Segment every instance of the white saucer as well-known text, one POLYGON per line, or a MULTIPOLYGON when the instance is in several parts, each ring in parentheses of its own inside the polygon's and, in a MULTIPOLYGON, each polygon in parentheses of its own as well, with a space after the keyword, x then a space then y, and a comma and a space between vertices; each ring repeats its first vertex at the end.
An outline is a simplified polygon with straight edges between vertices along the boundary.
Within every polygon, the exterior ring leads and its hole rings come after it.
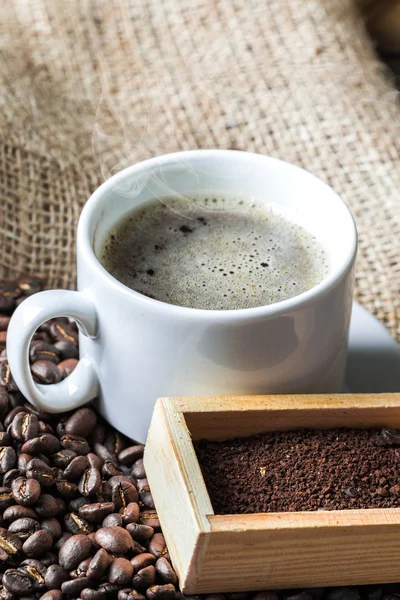
POLYGON ((346 388, 352 392, 360 393, 365 392, 400 392, 400 347, 394 340, 382 324, 365 309, 358 304, 354 302, 350 329, 349 352, 346 373, 346 388))

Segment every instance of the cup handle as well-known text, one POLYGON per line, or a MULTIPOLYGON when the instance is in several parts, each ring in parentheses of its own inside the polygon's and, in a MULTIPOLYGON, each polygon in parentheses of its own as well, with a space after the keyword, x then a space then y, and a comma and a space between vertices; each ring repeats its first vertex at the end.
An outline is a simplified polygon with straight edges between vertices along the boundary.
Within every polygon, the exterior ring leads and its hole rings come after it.
POLYGON ((77 322, 80 332, 89 337, 96 337, 97 331, 97 321, 95 308, 90 300, 81 292, 62 290, 51 290, 37 293, 24 300, 14 313, 9 324, 7 338, 7 357, 14 380, 26 398, 38 408, 53 413, 71 410, 95 398, 98 392, 99 386, 97 375, 90 357, 86 356, 81 357, 75 369, 67 378, 56 384, 47 385, 35 384, 30 370, 29 359, 29 348, 32 337, 38 327, 49 319, 62 316, 72 317, 77 322))

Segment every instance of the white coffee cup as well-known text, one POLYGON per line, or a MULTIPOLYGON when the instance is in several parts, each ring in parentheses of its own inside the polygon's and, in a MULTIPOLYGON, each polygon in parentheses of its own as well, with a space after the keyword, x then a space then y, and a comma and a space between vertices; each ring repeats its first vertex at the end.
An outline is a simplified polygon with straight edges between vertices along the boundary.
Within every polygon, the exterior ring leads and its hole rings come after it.
POLYGON ((45 291, 29 297, 16 309, 9 326, 7 353, 12 373, 23 394, 37 407, 53 413, 73 409, 92 399, 108 422, 133 439, 144 442, 156 398, 163 396, 237 395, 241 394, 339 392, 343 379, 352 303, 357 237, 354 221, 343 201, 328 185, 304 170, 273 158, 244 152, 223 150, 200 150, 160 156, 129 167, 103 183, 91 196, 81 214, 77 236, 78 291, 45 291), (329 259, 329 273, 317 286, 295 297, 264 307, 233 310, 205 310, 175 306, 152 299, 126 287, 105 270, 96 256, 107 232, 124 213, 156 196, 210 190, 258 197, 273 204, 318 238, 323 244, 329 259), (55 385, 36 385, 31 376, 28 354, 30 341, 37 327, 47 320, 58 316, 68 316, 76 320, 80 329, 80 361, 71 375, 55 385))

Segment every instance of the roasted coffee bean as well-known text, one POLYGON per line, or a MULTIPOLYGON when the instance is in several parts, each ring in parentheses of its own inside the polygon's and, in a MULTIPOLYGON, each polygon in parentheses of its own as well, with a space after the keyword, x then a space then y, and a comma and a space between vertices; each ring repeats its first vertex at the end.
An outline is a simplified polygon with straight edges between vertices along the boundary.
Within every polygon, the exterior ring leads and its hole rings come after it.
POLYGON ((0 600, 14 600, 15 596, 6 588, 2 585, 0 585, 0 600))
POLYGON ((88 461, 89 467, 95 468, 99 471, 101 471, 103 464, 103 463, 102 459, 95 454, 93 453, 87 453, 86 457, 88 461))
POLYGON ((152 495, 150 491, 146 492, 142 492, 140 495, 140 499, 142 503, 146 508, 155 509, 155 504, 152 495))
MULTIPOLYGON (((8 428, 11 424, 15 416, 20 412, 26 412, 25 408, 22 406, 18 405, 11 408, 13 409, 9 411, 4 420, 4 424, 5 428, 8 428)), ((12 393, 11 395, 10 393, 10 404, 13 397, 12 393)))
POLYGON ((20 453, 18 457, 18 468, 22 473, 26 473, 27 467, 29 463, 33 458, 30 454, 20 453))
POLYGON ((133 539, 133 543, 132 547, 131 552, 133 556, 147 552, 146 548, 139 543, 138 541, 134 540, 133 539))
POLYGON ((146 543, 154 534, 154 530, 152 527, 138 523, 127 524, 126 528, 130 533, 132 538, 142 543, 146 543))
POLYGON ((142 594, 141 594, 135 590, 130 588, 124 588, 124 589, 118 591, 118 600, 146 600, 146 596, 142 594))
MULTIPOLYGON (((12 376, 9 364, 7 360, 3 360, 0 364, 0 387, 3 387, 6 391, 11 392, 17 392, 18 388, 12 376)), ((11 411, 8 416, 9 416, 9 422, 7 422, 7 418, 3 424, 7 427, 17 413, 17 409, 15 413, 11 411)))
POLYGON ((109 527, 116 526, 121 527, 123 526, 123 522, 122 515, 119 513, 111 513, 103 520, 102 525, 104 527, 109 527))
POLYGON ((328 592, 326 596, 326 600, 360 600, 360 595, 357 589, 345 587, 337 587, 332 589, 328 592))
POLYGON ((10 408, 10 398, 8 392, 2 387, 0 387, 0 419, 3 420, 6 416, 10 408))
POLYGON ((112 500, 115 504, 115 508, 118 510, 125 507, 130 503, 137 503, 139 498, 138 493, 136 488, 133 484, 129 483, 120 483, 112 486, 112 500))
POLYGON ((14 480, 23 475, 19 469, 11 469, 4 474, 3 479, 3 487, 11 487, 14 480))
MULTIPOLYGON (((98 422, 92 434, 92 444, 95 445, 96 443, 103 444, 104 441, 106 436, 107 430, 105 423, 100 421, 101 422, 98 422)), ((98 454, 95 447, 94 447, 94 451, 98 454)))
POLYGON ((62 377, 61 372, 55 364, 49 360, 39 360, 31 365, 31 371, 34 378, 38 383, 45 384, 54 384, 60 382, 62 377))
POLYGON ((76 568, 82 560, 86 559, 89 555, 91 550, 91 541, 84 535, 74 535, 68 539, 61 548, 59 552, 59 565, 69 571, 76 568))
POLYGON ((21 450, 25 453, 32 454, 38 454, 40 453, 46 455, 46 456, 55 453, 59 449, 60 445, 58 438, 53 435, 49 433, 45 433, 41 435, 33 438, 24 443, 21 450))
POLYGON ((99 580, 104 576, 111 562, 111 558, 109 554, 102 548, 97 551, 95 555, 92 559, 88 568, 87 575, 90 579, 99 580))
POLYGON ((131 466, 139 459, 143 457, 144 449, 144 445, 135 445, 124 449, 119 453, 118 458, 119 463, 126 466, 131 466))
POLYGON ((103 480, 102 480, 97 494, 96 497, 96 501, 103 502, 111 502, 112 500, 112 489, 108 482, 103 480))
POLYGON ((19 441, 24 442, 28 440, 37 436, 39 427, 38 420, 36 416, 30 413, 20 412, 14 418, 11 424, 10 432, 13 438, 19 441))
POLYGON ((54 551, 60 552, 59 551, 62 546, 73 534, 69 532, 63 532, 61 536, 53 546, 54 551))
POLYGON ((126 506, 120 509, 120 513, 124 524, 136 523, 139 519, 140 511, 140 506, 135 502, 131 502, 126 506))
POLYGON ((81 494, 86 497, 94 495, 98 492, 99 486, 100 486, 101 478, 99 471, 95 468, 88 468, 83 474, 80 480, 78 488, 81 494))
POLYGON ((156 571, 154 566, 151 565, 146 567, 139 570, 132 580, 132 584, 134 588, 142 591, 154 585, 156 577, 156 571))
POLYGON ((29 518, 37 520, 37 514, 33 508, 29 507, 25 507, 18 505, 14 505, 6 509, 3 514, 4 521, 14 521, 18 519, 25 518, 29 518))
POLYGON ((50 494, 41 494, 39 499, 35 506, 35 510, 41 518, 49 517, 53 517, 65 511, 65 504, 60 498, 56 498, 50 494))
POLYGON ((44 530, 39 530, 31 535, 24 543, 22 549, 25 554, 30 557, 38 558, 50 550, 53 544, 53 539, 51 535, 48 531, 44 530))
MULTIPOLYGON (((0 512, 4 511, 10 507, 15 503, 15 501, 13 497, 11 489, 7 487, 0 487, 0 512)), ((0 549, 1 547, 1 542, 0 544, 0 549)), ((122 518, 121 516, 121 520, 122 522, 122 518)))
POLYGON ((54 589, 60 590, 62 585, 65 581, 69 580, 69 575, 66 569, 57 564, 48 567, 45 576, 45 582, 46 586, 49 590, 54 589))
POLYGON ((137 479, 145 478, 146 476, 144 465, 143 458, 139 458, 134 464, 131 472, 132 476, 136 478, 137 479))
POLYGON ((10 446, 11 442, 12 444, 12 439, 10 434, 7 432, 0 431, 0 447, 10 446))
POLYGON ((78 359, 79 357, 79 351, 77 345, 73 342, 66 340, 61 340, 54 343, 54 346, 58 352, 62 360, 65 360, 73 358, 78 359))
POLYGON ((96 533, 96 540, 99 544, 102 547, 109 552, 119 554, 123 554, 129 550, 133 546, 133 541, 128 531, 120 527, 105 527, 100 529, 96 533))
POLYGON ((151 539, 149 545, 149 552, 157 558, 159 558, 166 555, 168 551, 166 547, 166 544, 164 536, 162 533, 155 533, 151 539))
POLYGON ((75 598, 79 597, 82 590, 86 588, 90 587, 95 583, 87 577, 79 577, 65 582, 61 585, 61 590, 64 595, 70 597, 75 598))
POLYGON ((59 495, 66 499, 71 499, 75 497, 79 494, 78 486, 74 483, 66 480, 67 479, 56 480, 56 488, 59 495))
POLYGON ((50 456, 53 465, 58 468, 65 470, 72 460, 77 456, 76 453, 70 450, 63 449, 58 452, 50 456))
POLYGON ((63 474, 64 478, 73 481, 79 481, 85 471, 88 467, 88 461, 86 456, 79 455, 72 459, 65 469, 63 474))
POLYGON ((45 589, 45 582, 44 578, 47 570, 43 563, 38 560, 30 558, 23 561, 18 569, 27 573, 34 579, 35 583, 35 591, 40 591, 45 589))
POLYGON ((118 455, 122 451, 125 446, 125 438, 122 434, 115 430, 109 429, 107 432, 104 442, 104 446, 114 455, 118 455))
POLYGON ((123 471, 116 467, 116 466, 114 462, 109 460, 106 460, 103 465, 102 468, 102 473, 103 477, 108 478, 112 478, 116 476, 120 476, 123 475, 123 471))
POLYGON ((32 363, 39 361, 48 361, 52 362, 56 364, 60 362, 60 354, 57 348, 53 345, 38 340, 38 341, 32 343, 30 347, 29 354, 30 359, 32 363))
POLYGON ((61 537, 62 533, 62 529, 60 524, 58 520, 53 517, 49 517, 51 518, 46 518, 42 520, 40 524, 42 529, 48 531, 52 535, 53 541, 57 541, 61 537))
POLYGON ((105 446, 97 442, 95 443, 94 444, 94 448, 95 452, 103 461, 104 462, 109 461, 115 465, 116 463, 116 459, 115 455, 110 452, 105 446))
POLYGON ((57 564, 57 556, 52 552, 47 552, 41 557, 41 561, 44 566, 48 567, 52 565, 57 564))
POLYGON ((152 554, 148 553, 143 553, 132 558, 131 563, 133 567, 133 574, 135 575, 141 570, 151 565, 155 565, 155 558, 152 554))
POLYGON ((90 523, 81 517, 77 513, 72 512, 65 515, 64 519, 64 523, 66 530, 74 534, 74 535, 81 534, 86 535, 92 532, 94 528, 90 523))
POLYGON ((304 591, 301 591, 299 592, 285 596, 285 600, 312 600, 312 595, 304 591))
POLYGON ((23 408, 25 411, 35 415, 38 419, 39 421, 43 421, 46 422, 50 420, 52 418, 50 414, 32 405, 27 402, 23 403, 23 408))
POLYGON ((26 477, 29 479, 33 479, 39 482, 41 486, 47 487, 52 486, 55 482, 55 476, 52 468, 48 466, 45 462, 38 458, 34 458, 26 465, 26 477))
POLYGON ((29 296, 40 291, 44 289, 44 283, 43 278, 30 276, 26 276, 19 279, 18 286, 24 296, 29 296))
POLYGON ((112 600, 116 600, 117 598, 118 593, 121 587, 121 586, 107 582, 99 585, 98 589, 103 590, 104 590, 107 596, 107 599, 112 600))
POLYGON ((40 600, 62 600, 63 596, 62 592, 58 589, 51 589, 41 596, 40 600))
POLYGON ((122 585, 127 585, 131 581, 133 574, 133 567, 128 559, 120 557, 113 560, 110 565, 108 575, 108 581, 115 584, 122 585))
POLYGON ((160 557, 155 564, 155 568, 157 575, 162 581, 164 583, 170 583, 174 585, 178 584, 178 579, 176 574, 169 561, 165 557, 160 557))
POLYGON ((156 510, 148 509, 141 511, 140 516, 140 522, 145 525, 152 527, 155 531, 159 531, 160 529, 160 524, 156 510))
POLYGON ((174 600, 175 596, 175 587, 171 584, 166 584, 164 585, 155 585, 147 589, 146 594, 148 600, 174 600))
POLYGON ((38 521, 30 518, 21 518, 12 522, 9 526, 8 531, 18 536, 21 541, 24 542, 34 533, 40 529, 40 525, 38 521))
POLYGON ((8 569, 3 576, 3 584, 10 592, 20 596, 29 594, 35 591, 35 582, 34 578, 27 573, 21 570, 17 569, 8 569))
POLYGON ((22 543, 20 539, 14 534, 10 532, 3 528, 0 528, 0 561, 7 561, 11 558, 17 556, 21 552, 22 548, 22 543))
POLYGON ((106 600, 107 596, 106 591, 103 589, 96 589, 86 588, 82 591, 80 596, 82 600, 106 600))
POLYGON ((84 505, 86 505, 88 502, 87 498, 83 497, 84 496, 80 496, 76 498, 69 501, 68 506, 68 510, 69 508, 70 512, 78 513, 80 508, 84 505))
POLYGON ((0 474, 3 474, 12 469, 16 466, 17 462, 17 457, 14 448, 10 446, 4 446, 0 448, 0 474))
POLYGON ((40 496, 41 492, 41 488, 40 484, 37 480, 33 479, 27 479, 23 477, 19 477, 13 481, 11 486, 12 492, 14 498, 17 503, 23 506, 30 506, 36 503, 40 496))
POLYGON ((54 430, 49 423, 39 420, 38 422, 39 428, 39 435, 47 433, 53 435, 55 434, 54 430))
POLYGON ((101 523, 106 517, 108 515, 114 511, 114 505, 111 501, 110 503, 100 503, 86 504, 79 508, 78 512, 79 516, 83 518, 92 523, 101 523))
POLYGON ((65 426, 65 433, 68 435, 81 436, 88 437, 93 431, 97 423, 97 418, 96 414, 92 409, 88 408, 82 408, 75 411, 70 418, 66 421, 65 426))
POLYGON ((0 314, 0 331, 7 331, 8 326, 11 318, 9 315, 0 314))
POLYGON ((58 364, 58 367, 61 373, 63 379, 67 377, 73 372, 76 367, 78 363, 78 360, 74 358, 64 360, 58 364))
POLYGON ((54 341, 58 341, 62 340, 71 342, 77 345, 78 339, 78 335, 70 323, 61 323, 59 318, 51 323, 49 328, 49 332, 54 341))
POLYGON ((87 441, 84 437, 69 434, 65 435, 61 438, 61 443, 64 448, 74 451, 78 455, 85 455, 89 453, 90 449, 89 445, 87 441))

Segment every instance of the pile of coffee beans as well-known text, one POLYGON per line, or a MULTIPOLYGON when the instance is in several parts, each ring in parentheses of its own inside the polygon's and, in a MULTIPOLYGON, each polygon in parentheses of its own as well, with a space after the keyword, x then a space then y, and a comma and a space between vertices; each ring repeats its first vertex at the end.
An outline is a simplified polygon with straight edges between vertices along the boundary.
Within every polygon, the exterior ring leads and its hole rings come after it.
MULTIPOLYGON (((133 442, 112 428, 89 406, 67 413, 54 415, 38 410, 27 402, 18 389, 11 375, 5 348, 8 324, 13 310, 28 296, 42 289, 43 283, 39 278, 27 277, 16 281, 0 281, 0 600, 185 600, 178 587, 178 583, 162 533, 143 465, 143 445, 133 442)), ((41 383, 54 383, 67 376, 75 366, 79 357, 77 328, 68 319, 60 318, 45 323, 34 336, 30 351, 31 368, 34 378, 41 383)), ((400 597, 400 583, 384 586, 365 586, 357 588, 318 588, 250 593, 208 594, 204 600, 395 600, 400 597)), ((200 596, 186 597, 195 600, 201 600, 200 596)))

